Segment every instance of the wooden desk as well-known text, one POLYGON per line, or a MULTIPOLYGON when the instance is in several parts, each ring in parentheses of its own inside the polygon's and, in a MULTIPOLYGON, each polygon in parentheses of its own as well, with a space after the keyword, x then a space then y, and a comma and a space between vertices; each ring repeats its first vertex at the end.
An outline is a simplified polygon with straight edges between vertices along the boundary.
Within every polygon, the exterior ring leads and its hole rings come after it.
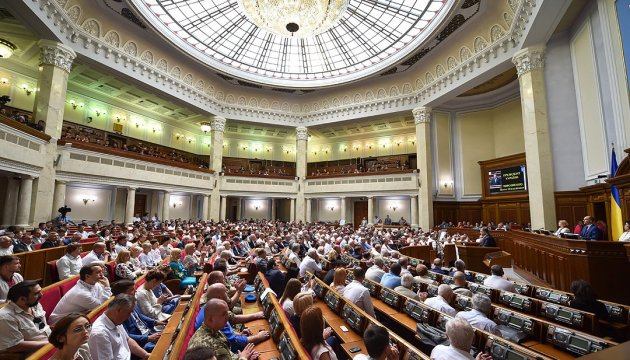
POLYGON ((387 315, 390 315, 398 313, 398 311, 382 301, 382 300, 372 297, 372 302, 375 309, 387 315))
POLYGON ((184 314, 183 312, 185 307, 185 305, 180 303, 177 308, 176 310, 169 319, 163 331, 162 332, 163 335, 168 334, 173 334, 176 329, 184 314), (184 307, 181 307, 181 305, 184 305, 184 307))
POLYGON ((258 360, 274 360, 280 359, 280 354, 278 350, 276 349, 277 350, 273 350, 262 353, 260 355, 258 358, 258 360))
POLYGON ((416 330, 417 325, 417 321, 405 313, 397 313, 391 315, 391 318, 395 321, 400 324, 404 327, 413 332, 417 331, 416 330))
POLYGON ((485 273, 485 274, 489 273, 489 269, 483 262, 485 255, 492 252, 500 251, 501 249, 497 247, 490 247, 468 246, 457 246, 457 251, 458 249, 460 259, 464 261, 467 269, 478 272, 485 273))
POLYGON ((368 355, 367 349, 364 341, 357 341, 353 342, 349 342, 340 345, 348 357, 351 359, 358 354, 361 354, 368 355), (353 347, 359 347, 361 350, 358 352, 352 353, 348 350, 353 348, 355 348, 353 347))
MULTIPOLYGON (((577 358, 571 354, 555 348, 551 345, 545 344, 538 344, 529 347, 529 349, 553 358, 560 360, 565 360, 577 358)), ((611 359, 613 358, 608 358, 611 359)))
POLYGON ((358 334, 351 328, 349 326, 343 318, 341 318, 331 321, 327 321, 328 324, 339 338, 340 338, 343 343, 349 342, 362 341, 362 334, 360 335, 358 334), (345 332, 341 330, 341 326, 344 326, 349 330, 345 332))
POLYGON ((420 245, 416 246, 403 247, 399 251, 402 255, 409 256, 418 259, 424 260, 426 264, 431 264, 433 259, 431 259, 431 253, 432 247, 429 245, 420 245))

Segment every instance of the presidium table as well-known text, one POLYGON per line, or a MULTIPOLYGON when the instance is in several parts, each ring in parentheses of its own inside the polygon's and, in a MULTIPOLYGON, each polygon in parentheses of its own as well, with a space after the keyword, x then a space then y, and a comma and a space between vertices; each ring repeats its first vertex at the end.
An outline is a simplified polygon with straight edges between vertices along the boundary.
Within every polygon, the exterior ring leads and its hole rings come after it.
MULTIPOLYGON (((630 275, 630 244, 613 241, 591 241, 564 239, 553 236, 517 231, 495 231, 491 233, 499 247, 485 247, 457 245, 456 252, 453 244, 444 248, 445 262, 447 264, 457 256, 466 262, 467 269, 483 273, 489 273, 489 265, 496 263, 505 266, 505 260, 513 263, 515 271, 526 278, 533 279, 548 287, 569 292, 572 280, 582 279, 591 283, 594 290, 599 298, 624 304, 630 304, 630 283, 627 279, 630 275)), ((435 252, 428 246, 416 246, 400 249, 403 254, 430 262, 435 256, 435 252)), ((447 229, 449 234, 467 234, 470 239, 476 239, 479 233, 477 229, 447 229)))

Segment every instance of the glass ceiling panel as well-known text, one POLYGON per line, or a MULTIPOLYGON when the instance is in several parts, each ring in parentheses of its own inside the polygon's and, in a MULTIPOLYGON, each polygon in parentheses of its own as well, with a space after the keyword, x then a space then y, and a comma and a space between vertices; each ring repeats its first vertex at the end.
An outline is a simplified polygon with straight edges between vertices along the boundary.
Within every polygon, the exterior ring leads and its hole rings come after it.
POLYGON ((237 0, 132 0, 136 8, 155 28, 183 50, 216 69, 234 76, 260 83, 276 86, 304 88, 335 85, 359 79, 378 72, 401 60, 422 44, 445 19, 456 1, 450 0, 349 0, 347 8, 339 20, 329 29, 317 35, 302 38, 281 36, 258 27, 250 20, 237 0))

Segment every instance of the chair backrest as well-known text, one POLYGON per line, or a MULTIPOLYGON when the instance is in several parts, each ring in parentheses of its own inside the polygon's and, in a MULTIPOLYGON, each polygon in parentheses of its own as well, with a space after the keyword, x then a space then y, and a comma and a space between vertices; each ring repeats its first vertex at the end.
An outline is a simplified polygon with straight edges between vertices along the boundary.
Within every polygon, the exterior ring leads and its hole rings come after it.
POLYGON ((42 307, 46 314, 47 320, 49 316, 53 311, 56 305, 60 300, 62 296, 61 290, 62 289, 58 286, 45 287, 47 288, 42 289, 42 294, 41 298, 39 302, 42 306, 42 307))
POLYGON ((50 278, 50 283, 55 283, 59 281, 59 276, 57 266, 56 264, 57 260, 52 260, 54 261, 50 261, 47 263, 49 268, 48 270, 48 274, 50 278))

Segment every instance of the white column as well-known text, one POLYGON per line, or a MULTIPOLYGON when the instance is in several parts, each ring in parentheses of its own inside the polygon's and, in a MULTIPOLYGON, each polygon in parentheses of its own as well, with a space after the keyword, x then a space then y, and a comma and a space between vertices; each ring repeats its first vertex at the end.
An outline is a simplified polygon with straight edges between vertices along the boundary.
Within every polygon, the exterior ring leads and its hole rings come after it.
POLYGON ((220 204, 220 220, 224 220, 226 219, 227 201, 227 196, 222 195, 220 199, 221 203, 220 204))
POLYGON ((411 197, 410 195, 410 203, 411 217, 410 222, 412 227, 417 227, 418 225, 418 199, 416 195, 412 195, 411 197))
POLYGON ((417 162, 419 170, 419 188, 418 225, 425 230, 429 230, 434 225, 433 220, 433 182, 432 149, 432 140, 430 124, 432 116, 432 109, 428 107, 419 107, 412 110, 416 126, 417 162))
POLYGON ((340 205, 341 211, 340 220, 342 220, 347 221, 346 216, 346 198, 347 197, 344 196, 340 197, 340 205))
POLYGON ((312 200, 311 198, 307 198, 306 201, 306 217, 305 221, 310 223, 311 221, 312 223, 312 200))
POLYGON ((526 160, 529 202, 531 223, 532 229, 547 228, 554 228, 556 222, 554 190, 553 164, 549 134, 544 73, 544 57, 545 47, 541 45, 522 49, 515 54, 512 60, 516 67, 519 79, 526 160))
POLYGON ((224 131, 226 120, 225 118, 219 116, 215 116, 211 123, 211 138, 212 151, 210 168, 216 173, 221 172, 222 164, 223 140, 224 131))
POLYGON ((57 210, 65 205, 66 190, 67 184, 65 181, 56 180, 52 207, 52 215, 57 216, 58 212, 57 210))
POLYGON ((30 226, 29 219, 30 218, 31 202, 33 186, 33 177, 29 176, 23 175, 20 184, 20 189, 19 193, 16 220, 17 226, 28 227, 30 226))
POLYGON ((295 198, 291 198, 290 201, 290 222, 292 222, 296 221, 295 214, 296 203, 296 199, 295 198))
POLYGON ((201 217, 204 221, 208 220, 209 196, 208 194, 203 194, 202 213, 201 217))
POLYGON ((163 201, 162 210, 162 220, 164 221, 169 219, 170 215, 170 192, 168 191, 164 191, 163 201))
POLYGON ((368 216, 367 220, 368 224, 373 224, 374 218, 374 199, 372 196, 368 196, 367 198, 368 206, 368 216))
POLYGON ((7 186, 5 194, 3 215, 2 222, 2 226, 10 226, 15 224, 16 207, 18 203, 19 188, 19 184, 17 180, 12 176, 8 176, 7 181, 7 186))
POLYGON ((271 220, 274 221, 276 220, 276 200, 275 198, 271 198, 271 220))
POLYGON ((296 175, 298 178, 298 190, 295 202, 295 213, 294 217, 296 222, 305 221, 305 205, 304 190, 306 173, 307 153, 308 131, 306 127, 296 127, 296 175))
POLYGON ((243 198, 239 197, 238 197, 236 212, 235 216, 237 221, 241 219, 242 213, 242 206, 243 198))
POLYGON ((136 188, 132 187, 128 187, 127 190, 126 208, 125 217, 125 222, 128 224, 134 223, 133 222, 135 204, 135 200, 136 188))

